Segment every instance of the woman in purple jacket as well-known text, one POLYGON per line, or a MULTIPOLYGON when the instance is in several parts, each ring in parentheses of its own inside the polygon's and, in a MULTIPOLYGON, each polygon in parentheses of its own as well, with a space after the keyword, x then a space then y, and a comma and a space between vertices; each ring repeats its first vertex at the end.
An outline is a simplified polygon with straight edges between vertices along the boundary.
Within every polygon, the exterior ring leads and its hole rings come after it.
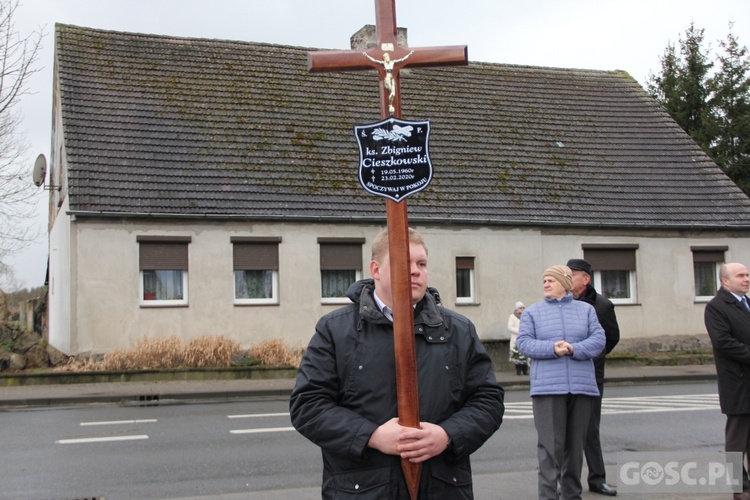
POLYGON ((573 300, 570 290, 572 286, 572 272, 567 266, 557 265, 546 270, 543 275, 544 301, 534 304, 525 310, 521 317, 519 332, 516 343, 520 352, 533 360, 531 364, 530 396, 532 396, 534 420, 538 435, 537 454, 539 464, 538 475, 538 491, 540 499, 581 499, 582 487, 580 478, 583 458, 583 445, 589 418, 592 398, 599 395, 595 375, 593 361, 604 349, 606 339, 593 307, 585 302, 573 300))

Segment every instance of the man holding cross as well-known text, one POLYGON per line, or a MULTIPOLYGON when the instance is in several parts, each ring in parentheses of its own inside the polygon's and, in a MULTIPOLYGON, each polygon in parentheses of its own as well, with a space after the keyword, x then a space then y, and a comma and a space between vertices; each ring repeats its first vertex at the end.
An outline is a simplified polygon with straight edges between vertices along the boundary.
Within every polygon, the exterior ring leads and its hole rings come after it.
MULTIPOLYGON (((377 422, 376 428, 366 425, 364 433, 348 435, 357 442, 331 442, 330 437, 311 428, 298 418, 299 430, 324 448, 324 494, 361 491, 365 480, 369 498, 417 498, 422 491, 424 498, 433 498, 444 490, 443 480, 461 487, 448 493, 456 498, 471 498, 471 480, 468 457, 499 425, 502 413, 497 416, 497 424, 482 432, 490 432, 478 442, 452 436, 451 429, 432 424, 448 417, 465 403, 465 393, 456 387, 467 383, 465 375, 482 379, 484 373, 465 373, 464 359, 454 357, 435 359, 438 349, 427 350, 431 357, 423 363, 415 346, 415 320, 420 322, 420 333, 432 328, 428 343, 447 343, 448 337, 468 341, 454 355, 466 354, 472 349, 477 349, 475 362, 489 371, 495 391, 500 391, 498 402, 502 409, 502 391, 494 381, 489 361, 476 338, 476 333, 469 320, 445 321, 446 315, 441 313, 433 296, 426 293, 426 249, 422 240, 411 240, 405 197, 412 192, 396 199, 385 195, 388 233, 373 251, 373 282, 359 282, 347 294, 362 308, 356 324, 342 324, 344 335, 354 335, 356 342, 350 344, 351 338, 332 336, 325 317, 319 324, 321 335, 313 338, 311 347, 323 349, 323 357, 310 356, 309 369, 299 371, 297 400, 292 401, 292 408, 314 410, 315 425, 356 415, 366 419, 348 421, 352 425, 377 422), (368 344, 377 356, 396 372, 377 371, 377 377, 361 380, 347 377, 341 386, 342 374, 330 368, 323 375, 338 375, 333 387, 325 386, 326 379, 305 382, 309 374, 320 374, 318 367, 341 363, 360 352, 363 342, 357 337, 368 322, 383 325, 375 310, 387 321, 392 321, 392 357, 384 358, 382 335, 376 337, 380 342, 368 344), (449 381, 449 406, 444 397, 424 410, 422 406, 424 371, 432 378, 438 365, 444 367, 444 374, 455 374, 449 381), (363 474, 357 465, 364 460, 378 470, 363 474), (438 461, 455 441, 456 457, 438 461), (395 414, 388 405, 375 412, 371 405, 396 401, 395 414), (380 455, 350 455, 351 451, 363 452, 366 447, 376 450, 380 455), (338 463, 332 459, 343 451, 353 462, 338 463), (325 413, 326 403, 332 403, 340 409, 349 411, 325 413), (391 459, 400 455, 401 472, 394 472, 391 459), (382 415, 391 415, 389 424, 380 428, 382 415), (386 495, 388 481, 397 486, 390 496, 386 495), (445 468, 439 464, 457 461, 463 465, 445 468), (353 399, 347 405, 339 406, 353 392, 353 399), (437 335, 444 326, 449 334, 437 335), (347 471, 360 471, 350 478, 347 471), (337 339, 343 343, 326 344, 337 339), (424 475, 423 461, 429 473, 424 475), (386 383, 394 379, 393 388, 386 383)), ((398 46, 394 0, 375 0, 377 44, 363 51, 316 51, 308 53, 308 67, 311 72, 377 70, 380 82, 380 117, 398 119, 401 115, 400 81, 399 72, 402 67, 425 67, 469 64, 465 46, 408 49, 398 46)), ((357 365, 356 370, 363 370, 365 365, 357 365)))
POLYGON ((420 418, 419 428, 401 426, 398 421, 394 350, 393 303, 390 281, 389 244, 387 230, 380 233, 372 244, 371 278, 354 283, 346 293, 354 303, 321 317, 301 363, 290 402, 292 423, 298 431, 322 448, 323 462, 322 498, 337 498, 348 493, 358 493, 358 498, 387 499, 410 499, 401 463, 402 459, 423 465, 419 485, 419 499, 473 499, 470 456, 499 428, 504 411, 502 388, 497 384, 491 362, 478 337, 474 325, 466 318, 439 305, 436 291, 427 287, 427 250, 421 235, 409 228, 411 291, 415 334, 420 418))

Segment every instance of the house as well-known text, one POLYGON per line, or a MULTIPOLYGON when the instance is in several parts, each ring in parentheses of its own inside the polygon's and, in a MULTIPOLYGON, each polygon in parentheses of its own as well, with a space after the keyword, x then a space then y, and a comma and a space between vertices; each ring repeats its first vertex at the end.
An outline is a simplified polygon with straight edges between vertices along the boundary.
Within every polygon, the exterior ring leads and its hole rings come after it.
MULTIPOLYGON (((258 43, 133 34, 57 24, 55 60, 50 192, 49 342, 66 353, 99 352, 130 346, 140 337, 225 335, 247 346, 272 337, 305 346, 319 316, 349 301, 342 294, 351 280, 369 276, 369 243, 385 225, 385 201, 364 191, 357 181, 358 152, 352 127, 380 120, 375 72, 309 74, 306 48, 258 43)), ((408 198, 409 222, 426 236, 430 258, 430 284, 439 290, 444 304, 473 319, 482 338, 502 338, 515 301, 541 301, 541 271, 573 257, 585 257, 595 265, 595 286, 615 301, 623 338, 703 334, 703 305, 716 289, 718 264, 727 261, 750 261, 750 201, 627 73, 470 62, 467 66, 402 71, 403 118, 430 121, 434 176, 428 188, 408 198)))

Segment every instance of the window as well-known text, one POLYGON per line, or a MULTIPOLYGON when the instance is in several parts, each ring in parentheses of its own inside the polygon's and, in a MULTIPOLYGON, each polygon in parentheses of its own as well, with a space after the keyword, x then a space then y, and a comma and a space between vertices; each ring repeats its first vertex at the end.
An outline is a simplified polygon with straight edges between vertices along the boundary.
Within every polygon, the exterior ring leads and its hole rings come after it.
POLYGON ((346 293, 349 286, 362 277, 362 246, 365 242, 365 238, 318 238, 320 249, 321 288, 322 303, 340 303, 348 300, 346 293))
POLYGON ((279 268, 278 246, 281 241, 281 237, 233 237, 229 240, 233 243, 234 303, 239 305, 270 304, 279 304, 278 272, 279 268))
POLYGON ((597 291, 609 299, 615 304, 633 304, 637 303, 636 290, 636 256, 637 244, 610 245, 606 244, 583 245, 584 258, 591 263, 594 271, 593 284, 597 291))
POLYGON ((140 296, 140 304, 146 306, 183 306, 188 304, 188 246, 191 237, 178 237, 138 236, 137 240, 139 244, 140 296))
POLYGON ((719 270, 725 259, 724 254, 728 247, 726 246, 693 246, 691 249, 693 256, 693 263, 695 294, 696 301, 708 301, 715 295, 720 283, 719 274, 719 270))
POLYGON ((471 303, 475 302, 474 285, 474 257, 456 257, 456 299, 457 303, 471 303))

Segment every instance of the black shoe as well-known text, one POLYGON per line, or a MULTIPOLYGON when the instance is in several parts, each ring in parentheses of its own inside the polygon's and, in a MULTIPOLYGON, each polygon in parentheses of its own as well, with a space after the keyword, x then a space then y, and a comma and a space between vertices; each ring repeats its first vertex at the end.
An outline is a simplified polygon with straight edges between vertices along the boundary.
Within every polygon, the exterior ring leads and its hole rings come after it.
POLYGON ((592 492, 608 496, 616 496, 617 492, 614 488, 609 485, 605 483, 598 485, 590 485, 588 489, 592 492))

